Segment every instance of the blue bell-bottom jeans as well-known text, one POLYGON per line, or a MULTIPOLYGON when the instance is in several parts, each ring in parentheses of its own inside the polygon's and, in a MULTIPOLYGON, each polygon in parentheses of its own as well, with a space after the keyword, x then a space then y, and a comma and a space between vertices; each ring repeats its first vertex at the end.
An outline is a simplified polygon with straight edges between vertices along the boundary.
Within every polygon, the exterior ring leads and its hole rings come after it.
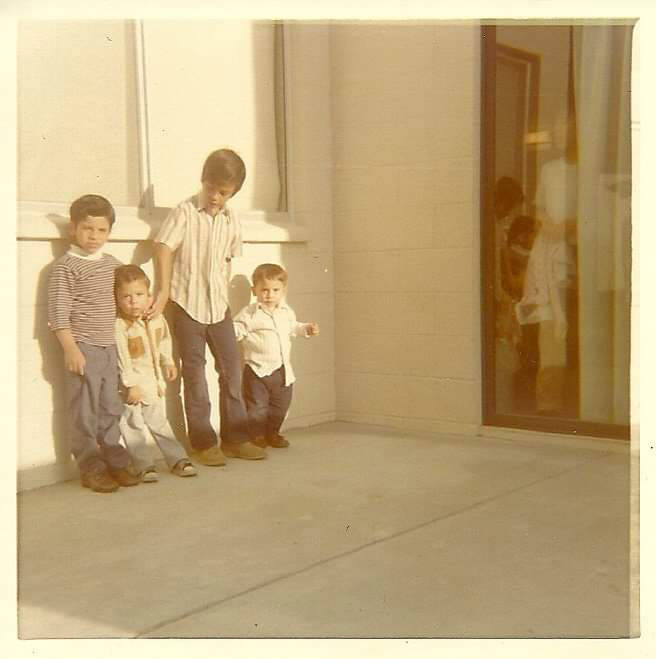
POLYGON ((211 407, 205 371, 206 361, 206 345, 213 356, 219 380, 220 393, 219 397, 220 435, 222 442, 236 443, 249 441, 251 437, 248 418, 241 391, 241 359, 229 308, 223 321, 212 324, 203 324, 190 317, 183 308, 174 302, 169 302, 171 309, 172 329, 176 339, 181 362, 181 369, 184 388, 184 404, 188 436, 191 447, 198 452, 217 445, 216 433, 210 422, 211 407))

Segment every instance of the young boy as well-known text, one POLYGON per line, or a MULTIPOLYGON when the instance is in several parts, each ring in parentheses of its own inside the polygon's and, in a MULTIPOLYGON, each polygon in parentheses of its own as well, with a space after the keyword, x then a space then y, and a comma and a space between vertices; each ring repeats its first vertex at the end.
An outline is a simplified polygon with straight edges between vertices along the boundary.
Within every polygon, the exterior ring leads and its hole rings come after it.
POLYGON ((66 373, 68 411, 71 424, 71 449, 80 470, 81 484, 97 492, 113 492, 120 486, 132 486, 141 482, 129 470, 129 455, 120 442, 118 422, 123 410, 118 391, 118 373, 114 329, 115 319, 114 272, 121 262, 102 251, 115 220, 114 209, 106 198, 96 195, 84 195, 71 204, 69 229, 71 244, 69 251, 54 263, 49 279, 48 300, 48 323, 63 348, 66 373))
POLYGON ((289 442, 278 433, 291 403, 293 383, 295 379, 290 360, 291 336, 315 336, 319 334, 319 326, 315 323, 302 323, 297 321, 295 314, 285 301, 288 277, 287 273, 280 265, 266 263, 258 266, 252 274, 253 287, 252 291, 258 301, 242 309, 234 319, 236 338, 241 342, 245 364, 243 377, 244 394, 252 429, 256 436, 255 443, 259 446, 281 448, 289 446, 289 442))
POLYGON ((149 293, 150 281, 142 269, 135 265, 124 265, 115 270, 115 292, 119 315, 116 321, 116 338, 120 379, 126 394, 126 402, 119 426, 135 466, 144 482, 157 482, 158 475, 146 445, 146 427, 150 430, 171 472, 182 477, 197 475, 182 446, 176 439, 166 417, 165 402, 166 381, 176 379, 177 370, 172 357, 172 342, 166 321, 161 314, 150 321, 142 319, 146 308, 152 301, 149 293))
POLYGON ((184 201, 171 211, 155 239, 156 296, 145 317, 149 319, 162 312, 169 298, 172 329, 176 337, 181 358, 184 389, 184 403, 188 435, 195 459, 202 464, 216 466, 225 464, 225 456, 246 459, 261 459, 266 457, 266 451, 251 442, 248 419, 241 392, 241 363, 228 302, 228 291, 231 258, 241 254, 241 226, 237 217, 225 203, 242 188, 246 173, 242 159, 233 150, 221 149, 211 153, 205 161, 202 171, 200 192, 184 201), (205 371, 207 345, 211 350, 219 376, 220 392, 220 423, 221 449, 217 445, 216 434, 210 422, 210 403, 205 371))

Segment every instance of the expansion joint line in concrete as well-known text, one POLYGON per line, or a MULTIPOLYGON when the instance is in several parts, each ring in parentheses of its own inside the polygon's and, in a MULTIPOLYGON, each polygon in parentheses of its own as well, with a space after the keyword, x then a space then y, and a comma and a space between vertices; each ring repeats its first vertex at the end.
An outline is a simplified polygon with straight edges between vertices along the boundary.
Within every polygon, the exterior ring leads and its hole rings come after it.
MULTIPOLYGON (((190 610, 176 617, 168 619, 141 631, 135 638, 144 638, 167 626, 202 613, 287 579, 309 572, 314 569, 360 552, 369 548, 414 532, 426 527, 475 510, 492 502, 498 500, 548 481, 553 480, 577 470, 584 466, 610 456, 613 452, 604 452, 572 467, 551 475, 543 477, 476 502, 470 505, 399 531, 349 550, 310 564, 298 570, 283 574, 226 597, 205 604, 190 610)), ((212 635, 206 638, 217 638, 212 635)))

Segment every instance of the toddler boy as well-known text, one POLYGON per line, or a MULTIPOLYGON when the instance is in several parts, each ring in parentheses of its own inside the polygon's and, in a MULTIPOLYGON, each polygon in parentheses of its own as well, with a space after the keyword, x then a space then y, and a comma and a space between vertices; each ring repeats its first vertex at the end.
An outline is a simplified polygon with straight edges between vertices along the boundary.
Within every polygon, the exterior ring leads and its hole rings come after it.
POLYGON ((287 272, 279 265, 266 263, 258 266, 252 274, 253 287, 252 292, 258 300, 240 311, 234 319, 235 333, 242 346, 245 364, 243 376, 244 396, 252 429, 256 436, 255 443, 259 446, 281 448, 289 446, 289 442, 278 433, 291 404, 293 384, 295 379, 290 360, 292 336, 315 336, 319 334, 319 324, 298 322, 294 312, 285 301, 288 278, 287 272))
POLYGON ((193 476, 197 473, 182 447, 176 439, 166 417, 165 402, 166 380, 174 380, 178 373, 172 357, 172 341, 165 318, 161 314, 149 321, 143 319, 144 312, 151 302, 149 290, 150 281, 141 268, 135 265, 124 265, 115 270, 115 292, 119 315, 116 321, 116 337, 120 378, 126 394, 126 402, 119 426, 135 466, 144 482, 157 482, 158 475, 146 444, 146 427, 150 430, 170 470, 178 476, 193 476))
POLYGON ((48 323, 63 348, 66 377, 68 411, 71 427, 71 449, 80 471, 81 484, 97 492, 113 492, 120 486, 137 485, 140 481, 129 471, 129 455, 120 442, 118 422, 123 408, 118 393, 118 373, 114 329, 115 319, 114 272, 121 262, 103 251, 115 219, 114 209, 108 200, 98 195, 84 195, 71 204, 69 230, 71 242, 69 251, 54 263, 50 274, 48 293, 48 323))
POLYGON ((202 169, 200 192, 184 201, 171 211, 156 237, 155 258, 157 281, 155 299, 145 315, 149 319, 162 312, 170 296, 171 323, 181 358, 185 412, 189 442, 194 452, 194 458, 203 465, 225 465, 225 456, 246 459, 263 459, 267 452, 252 443, 248 419, 241 392, 241 363, 228 302, 228 290, 231 260, 242 251, 241 226, 238 217, 225 203, 242 188, 246 173, 242 159, 233 150, 221 149, 210 153, 202 169), (216 434, 210 422, 210 403, 205 371, 207 345, 211 350, 219 376, 221 449, 217 444, 216 434))

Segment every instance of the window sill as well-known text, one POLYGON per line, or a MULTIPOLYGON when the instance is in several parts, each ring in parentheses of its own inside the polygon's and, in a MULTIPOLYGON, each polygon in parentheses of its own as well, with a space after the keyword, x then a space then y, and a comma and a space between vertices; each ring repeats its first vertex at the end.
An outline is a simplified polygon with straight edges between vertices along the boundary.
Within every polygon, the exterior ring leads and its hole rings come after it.
MULTIPOLYGON (((19 202, 17 210, 17 240, 52 240, 67 238, 68 213, 69 205, 61 202, 19 202)), ((279 243, 304 242, 308 240, 307 229, 303 226, 289 222, 289 214, 263 211, 239 211, 243 232, 243 242, 248 243, 279 243)), ((158 208, 148 209, 136 207, 115 206, 117 221, 110 237, 110 242, 131 242, 152 240, 170 210, 166 208, 158 208)))

